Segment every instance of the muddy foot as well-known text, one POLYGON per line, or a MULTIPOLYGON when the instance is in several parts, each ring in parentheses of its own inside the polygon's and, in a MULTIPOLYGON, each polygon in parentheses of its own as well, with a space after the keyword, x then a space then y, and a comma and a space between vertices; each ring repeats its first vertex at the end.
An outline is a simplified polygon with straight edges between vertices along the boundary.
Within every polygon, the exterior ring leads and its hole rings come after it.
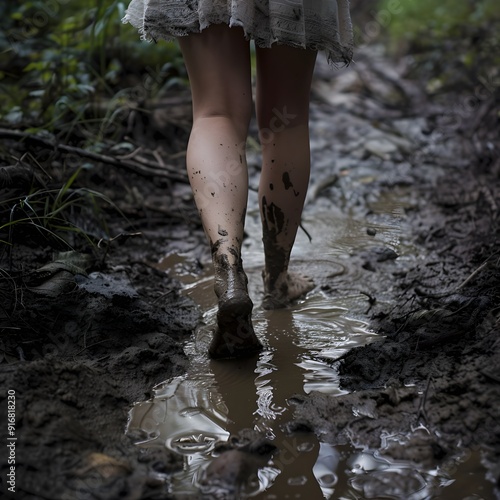
POLYGON ((218 313, 218 323, 211 343, 209 347, 209 354, 211 358, 216 359, 232 358, 248 356, 252 355, 260 351, 263 347, 255 334, 251 320, 251 315, 243 316, 231 316, 233 315, 223 316, 218 313))
POLYGON ((219 299, 219 309, 217 315, 217 326, 211 343, 209 349, 209 355, 215 359, 240 357, 252 354, 262 349, 262 345, 257 338, 253 329, 251 318, 253 304, 245 288, 239 288, 230 287, 219 299))
POLYGON ((247 287, 247 279, 241 265, 237 266, 227 266, 227 259, 221 259, 220 265, 216 266, 215 270, 216 274, 215 291, 219 301, 217 317, 217 326, 209 350, 209 355, 215 359, 240 357, 253 354, 261 350, 262 345, 255 334, 251 319, 253 304, 248 294, 247 287))
POLYGON ((277 279, 273 287, 268 286, 265 273, 263 274, 265 289, 265 295, 262 304, 263 308, 270 310, 288 307, 294 300, 298 299, 314 288, 314 283, 312 279, 299 273, 289 273, 277 279))

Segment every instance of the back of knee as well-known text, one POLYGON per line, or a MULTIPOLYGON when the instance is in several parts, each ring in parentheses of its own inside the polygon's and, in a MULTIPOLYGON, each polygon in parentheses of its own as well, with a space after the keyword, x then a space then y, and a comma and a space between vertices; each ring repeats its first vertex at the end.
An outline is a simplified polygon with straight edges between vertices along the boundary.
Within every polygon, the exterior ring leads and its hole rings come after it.
POLYGON ((263 113, 258 114, 258 125, 261 138, 268 136, 304 125, 307 125, 309 119, 307 110, 303 112, 297 109, 290 110, 287 106, 284 106, 280 109, 276 107, 263 113))
POLYGON ((239 135, 247 137, 249 126, 252 115, 251 105, 247 107, 241 106, 236 106, 227 108, 223 107, 218 107, 210 106, 194 113, 194 120, 207 119, 212 119, 227 122, 239 135))

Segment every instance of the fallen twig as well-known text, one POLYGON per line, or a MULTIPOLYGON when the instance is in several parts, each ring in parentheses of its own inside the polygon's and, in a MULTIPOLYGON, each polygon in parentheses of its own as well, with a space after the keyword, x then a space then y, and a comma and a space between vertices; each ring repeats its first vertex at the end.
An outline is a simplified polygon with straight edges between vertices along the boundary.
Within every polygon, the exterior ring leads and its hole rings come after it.
POLYGON ((111 156, 88 151, 81 148, 58 143, 53 140, 44 138, 37 135, 20 131, 0 128, 0 138, 9 138, 18 140, 35 142, 39 146, 64 152, 87 158, 98 162, 120 167, 145 177, 149 177, 153 176, 170 178, 170 180, 184 183, 188 183, 187 175, 182 175, 176 170, 170 169, 166 166, 159 166, 155 163, 143 160, 139 163, 121 159, 111 156))
POLYGON ((426 424, 429 424, 429 422, 425 408, 425 406, 427 399, 431 381, 431 375, 429 372, 425 389, 423 393, 422 399, 418 409, 417 416, 417 421, 418 419, 423 418, 426 424))

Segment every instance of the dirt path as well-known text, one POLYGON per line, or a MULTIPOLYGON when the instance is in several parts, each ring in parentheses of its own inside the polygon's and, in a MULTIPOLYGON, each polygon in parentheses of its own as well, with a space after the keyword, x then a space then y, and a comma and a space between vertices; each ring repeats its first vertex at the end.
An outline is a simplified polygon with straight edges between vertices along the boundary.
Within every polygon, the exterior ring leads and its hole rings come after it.
MULTIPOLYGON (((343 387, 353 392, 336 398, 318 393, 294 395, 294 417, 288 429, 310 429, 330 444, 348 443, 381 451, 389 457, 444 468, 454 466, 461 447, 480 450, 491 481, 499 485, 500 428, 499 249, 500 164, 497 157, 488 159, 461 130, 442 125, 439 118, 449 118, 453 107, 435 108, 416 83, 404 80, 373 46, 371 54, 360 54, 356 65, 331 80, 320 64, 313 94, 312 123, 314 169, 305 220, 319 211, 336 210, 351 216, 355 230, 364 235, 364 244, 345 260, 347 272, 331 279, 326 272, 316 285, 334 300, 352 291, 352 275, 357 275, 357 292, 366 296, 366 304, 353 314, 363 315, 385 339, 352 351, 336 362, 343 387), (380 233, 381 226, 394 228, 380 233)), ((145 452, 132 445, 124 433, 128 409, 133 402, 146 399, 154 384, 183 373, 189 364, 181 343, 192 333, 201 312, 179 292, 180 286, 150 265, 169 252, 190 253, 192 262, 207 262, 206 248, 187 185, 168 187, 114 173, 104 184, 112 192, 124 185, 130 187, 119 203, 139 206, 133 225, 115 224, 115 234, 140 229, 143 235, 111 244, 105 263, 94 263, 87 278, 77 277, 77 289, 55 298, 26 287, 28 272, 50 262, 50 251, 17 246, 10 269, 16 286, 6 279, 2 283, 5 303, 1 318, 3 359, 0 403, 2 423, 15 398, 15 498, 52 499, 168 498, 168 487, 161 477, 182 466, 180 458, 166 451, 145 452)), ((371 483, 359 486, 365 497, 376 498, 383 489, 374 476, 371 483)), ((249 151, 252 186, 258 175, 258 152, 249 151)), ((1 476, 5 487, 9 455, 1 453, 1 476)), ((338 241, 351 237, 347 230, 338 241)))
MULTIPOLYGON (((295 422, 290 425, 310 427, 330 444, 353 443, 362 448, 377 449, 384 456, 452 470, 464 449, 480 450, 482 464, 490 470, 488 479, 498 485, 500 441, 499 330, 499 235, 498 214, 500 190, 498 159, 484 162, 480 155, 474 154, 469 138, 461 136, 456 129, 419 118, 414 107, 402 108, 389 117, 380 111, 380 103, 389 98, 389 86, 377 82, 383 63, 374 57, 352 75, 343 75, 350 89, 357 84, 366 90, 360 81, 371 82, 372 95, 364 98, 347 93, 344 106, 363 120, 358 124, 336 112, 336 120, 346 124, 342 131, 352 139, 359 130, 362 140, 344 143, 340 148, 348 152, 346 172, 335 186, 322 193, 332 205, 354 213, 366 221, 366 230, 374 236, 372 247, 355 252, 348 264, 362 275, 360 292, 365 293, 372 327, 385 336, 385 340, 352 350, 335 364, 339 369, 342 386, 353 393, 333 398, 319 394, 296 396, 295 422), (394 245, 379 244, 374 228, 380 218, 392 215, 377 213, 377 204, 384 195, 391 197, 400 257, 394 253, 394 245)), ((320 86, 321 95, 337 104, 343 100, 335 90, 343 84, 336 82, 331 93, 328 85, 320 86)), ((363 484, 361 491, 383 496, 385 489, 374 477, 373 484, 363 484)), ((338 297, 350 284, 341 277, 331 286, 331 297, 338 297)), ((444 122, 454 111, 446 108, 440 111, 444 122)), ((396 79, 404 87, 411 92, 411 83, 396 79)), ((473 116, 462 116, 462 131, 468 128, 463 124, 473 116)), ((420 94, 414 87, 413 99, 420 94)))

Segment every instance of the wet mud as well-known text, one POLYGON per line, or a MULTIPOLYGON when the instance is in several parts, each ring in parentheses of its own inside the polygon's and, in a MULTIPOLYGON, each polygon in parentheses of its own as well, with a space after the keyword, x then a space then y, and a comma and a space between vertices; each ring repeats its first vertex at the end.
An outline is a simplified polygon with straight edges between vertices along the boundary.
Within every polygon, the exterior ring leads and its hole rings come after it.
MULTIPOLYGON (((472 139, 435 123, 435 108, 416 83, 398 75, 402 88, 416 90, 402 96, 370 70, 369 60, 380 67, 393 67, 378 50, 360 57, 357 66, 330 77, 319 63, 311 106, 312 164, 311 184, 291 268, 312 276, 317 287, 302 301, 283 311, 265 311, 261 306, 263 291, 259 253, 260 236, 258 199, 259 150, 248 149, 251 186, 246 236, 242 253, 254 307, 254 329, 265 350, 253 359, 237 362, 209 361, 207 352, 216 315, 210 253, 187 185, 156 186, 142 179, 139 189, 150 196, 156 212, 140 206, 131 227, 117 221, 115 233, 138 229, 142 235, 111 245, 104 260, 93 260, 85 277, 66 270, 70 288, 56 298, 24 285, 25 276, 53 260, 49 250, 19 245, 10 257, 11 280, 2 280, 2 350, 0 407, 2 422, 7 422, 7 391, 15 391, 16 427, 16 498, 36 499, 245 498, 285 498, 284 494, 304 498, 499 498, 500 477, 500 267, 498 209, 500 202, 498 143, 488 135, 490 146, 480 149, 472 139), (179 262, 159 265, 167 254, 179 262), (198 429, 184 423, 189 418, 205 427, 198 429), (193 436, 201 437, 195 450, 193 436)), ((4 452, 0 457, 3 487, 9 466, 4 452)))

